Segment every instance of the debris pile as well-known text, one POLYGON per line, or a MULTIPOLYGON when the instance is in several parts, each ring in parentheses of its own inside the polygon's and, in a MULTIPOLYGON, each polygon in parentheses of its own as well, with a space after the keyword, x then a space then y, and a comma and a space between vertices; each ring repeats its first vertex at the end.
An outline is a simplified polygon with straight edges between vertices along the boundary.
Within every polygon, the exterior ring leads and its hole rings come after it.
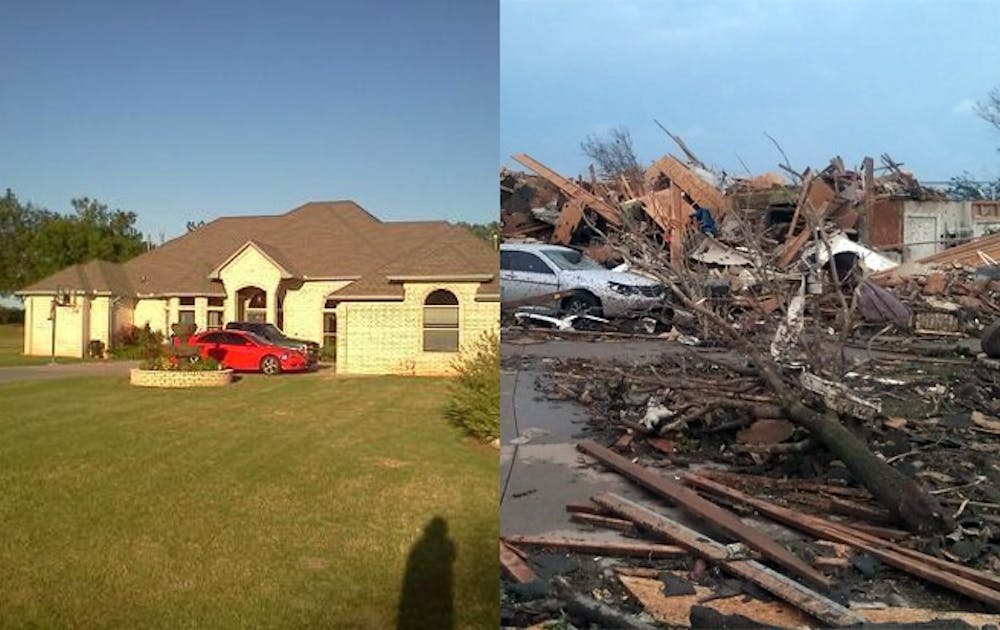
MULTIPOLYGON (((629 613, 629 624, 658 622, 674 627, 761 627, 838 627, 866 623, 911 623, 934 620, 976 627, 1000 622, 1000 472, 995 463, 1000 450, 1000 404, 996 372, 965 360, 914 355, 903 361, 874 349, 878 363, 847 372, 845 397, 842 417, 863 434, 882 459, 918 479, 947 509, 956 526, 948 533, 922 534, 906 531, 870 493, 856 485, 843 463, 792 422, 758 377, 723 351, 688 350, 645 364, 551 358, 538 386, 554 400, 573 400, 589 408, 591 438, 577 444, 587 463, 620 474, 656 498, 637 500, 614 494, 597 494, 588 502, 566 504, 568 520, 588 526, 594 534, 507 536, 504 541, 520 560, 513 569, 506 560, 505 622, 532 623, 551 618, 560 596, 541 584, 531 568, 535 554, 559 554, 603 567, 595 577, 578 568, 568 579, 598 605, 629 613)), ((580 624, 599 622, 579 612, 570 616, 580 624)))
POLYGON ((669 318, 607 319, 598 312, 542 313, 514 307, 515 326, 504 332, 504 343, 565 337, 612 343, 624 337, 657 345, 655 362, 547 358, 536 389, 588 408, 590 437, 578 443, 583 463, 630 480, 635 493, 595 492, 587 503, 567 502, 567 522, 588 527, 593 534, 507 535, 501 557, 506 577, 502 613, 504 623, 523 626, 567 614, 574 624, 627 627, 803 627, 935 621, 951 628, 1000 623, 1000 436, 1000 234, 953 237, 947 225, 921 240, 903 226, 926 214, 952 219, 961 208, 921 183, 887 154, 849 170, 838 156, 823 169, 798 171, 786 161, 778 172, 739 178, 708 168, 673 134, 686 159, 667 155, 650 165, 640 180, 568 179, 523 153, 513 158, 535 175, 502 172, 503 237, 570 245, 659 282, 667 290, 669 318), (544 555, 575 570, 534 573, 544 555), (505 196, 527 188, 544 192, 524 196, 519 206, 505 196))

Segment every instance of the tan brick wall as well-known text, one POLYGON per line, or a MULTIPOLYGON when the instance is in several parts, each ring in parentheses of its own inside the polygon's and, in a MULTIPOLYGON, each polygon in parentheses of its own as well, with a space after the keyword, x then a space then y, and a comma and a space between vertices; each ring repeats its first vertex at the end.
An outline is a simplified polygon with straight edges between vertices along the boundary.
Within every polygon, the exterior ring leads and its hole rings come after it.
POLYGON ((137 301, 133 314, 133 321, 135 326, 141 328, 148 324, 153 331, 159 331, 165 333, 169 330, 168 325, 168 301, 165 299, 144 298, 137 301))
POLYGON ((130 383, 137 386, 171 388, 220 386, 229 384, 232 380, 232 370, 205 371, 192 371, 188 372, 132 369, 130 373, 130 383))
POLYGON ((323 341, 323 312, 326 299, 332 293, 348 285, 350 281, 306 281, 299 288, 286 290, 283 304, 284 314, 284 332, 292 337, 314 341, 322 345, 323 341))
POLYGON ((337 372, 351 374, 403 374, 426 375, 447 374, 451 372, 451 364, 458 353, 423 352, 423 304, 428 294, 439 289, 446 289, 455 294, 459 302, 460 346, 472 343, 484 332, 499 327, 499 302, 475 302, 478 283, 404 283, 405 299, 401 302, 343 302, 338 309, 338 325, 337 372))
POLYGON ((236 321, 238 312, 236 295, 239 290, 246 287, 257 287, 267 292, 268 321, 274 323, 276 319, 276 294, 281 278, 281 273, 269 260, 253 247, 248 247, 221 270, 219 274, 227 294, 224 315, 224 322, 236 321))
POLYGON ((87 341, 94 340, 98 340, 102 341, 107 349, 110 338, 110 320, 109 311, 111 299, 110 297, 99 296, 92 299, 90 308, 89 335, 87 341))

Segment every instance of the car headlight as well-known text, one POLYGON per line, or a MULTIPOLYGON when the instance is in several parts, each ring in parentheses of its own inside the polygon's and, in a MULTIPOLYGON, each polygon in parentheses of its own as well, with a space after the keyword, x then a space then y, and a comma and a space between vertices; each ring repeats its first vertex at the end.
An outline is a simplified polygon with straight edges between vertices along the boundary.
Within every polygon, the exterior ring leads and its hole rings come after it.
POLYGON ((636 295, 642 292, 640 290, 638 287, 609 281, 609 285, 611 289, 623 295, 636 295))

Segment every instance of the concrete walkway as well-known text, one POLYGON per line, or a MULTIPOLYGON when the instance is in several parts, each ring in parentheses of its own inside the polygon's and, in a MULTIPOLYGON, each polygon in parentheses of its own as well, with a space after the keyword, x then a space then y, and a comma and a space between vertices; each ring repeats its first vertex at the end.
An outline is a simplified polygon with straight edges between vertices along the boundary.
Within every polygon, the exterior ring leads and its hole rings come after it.
POLYGON ((596 343, 581 341, 554 341, 542 344, 521 346, 504 342, 501 352, 506 359, 518 358, 520 365, 501 370, 501 432, 500 475, 501 493, 506 489, 501 502, 501 534, 547 534, 613 541, 629 541, 610 530, 597 530, 571 522, 565 508, 567 503, 585 502, 596 493, 610 491, 638 499, 649 500, 649 495, 617 474, 608 472, 576 450, 576 443, 588 437, 586 408, 571 402, 547 400, 535 386, 538 375, 545 369, 543 357, 627 358, 637 362, 655 360, 669 345, 661 341, 631 341, 624 343, 596 343), (533 435, 528 443, 517 445, 510 443, 519 433, 533 435))
POLYGON ((73 377, 128 377, 130 369, 139 366, 139 361, 108 361, 106 362, 91 362, 61 363, 31 366, 20 366, 0 368, 0 383, 5 382, 29 380, 43 380, 73 377))

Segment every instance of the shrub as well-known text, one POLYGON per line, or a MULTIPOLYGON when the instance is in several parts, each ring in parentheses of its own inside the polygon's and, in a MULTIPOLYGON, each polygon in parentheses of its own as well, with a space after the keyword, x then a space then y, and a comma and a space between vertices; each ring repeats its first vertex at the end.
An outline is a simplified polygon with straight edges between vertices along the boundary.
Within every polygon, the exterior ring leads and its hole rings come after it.
POLYGON ((222 369, 222 365, 216 360, 210 357, 206 358, 182 356, 166 353, 156 357, 147 359, 140 363, 140 369, 147 370, 172 371, 214 371, 222 369))
POLYGON ((500 418, 500 350, 499 337, 496 331, 487 331, 473 344, 464 348, 453 364, 456 376, 450 388, 450 395, 445 412, 449 419, 475 437, 484 441, 492 440, 499 437, 500 418))
POLYGON ((25 324, 25 313, 24 309, 16 308, 11 308, 0 306, 0 324, 25 324))
POLYGON ((126 359, 140 359, 151 360, 161 355, 164 338, 163 334, 157 331, 152 331, 148 323, 142 327, 128 326, 117 331, 114 336, 114 343, 111 353, 115 358, 126 359))

